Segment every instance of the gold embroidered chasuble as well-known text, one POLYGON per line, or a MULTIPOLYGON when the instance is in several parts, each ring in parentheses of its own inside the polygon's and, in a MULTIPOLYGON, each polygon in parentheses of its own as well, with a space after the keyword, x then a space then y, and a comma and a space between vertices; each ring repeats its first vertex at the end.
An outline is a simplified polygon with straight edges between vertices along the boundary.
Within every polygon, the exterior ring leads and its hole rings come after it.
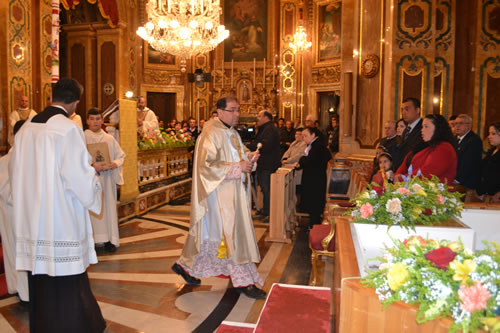
POLYGON ((189 268, 193 267, 195 256, 200 254, 203 237, 202 233, 203 223, 220 223, 224 240, 227 248, 227 257, 237 264, 244 264, 261 261, 251 215, 250 186, 249 175, 245 174, 236 179, 225 179, 236 163, 247 159, 240 135, 232 128, 227 128, 219 119, 214 119, 207 122, 196 144, 193 168, 191 203, 190 230, 179 261, 189 268), (217 202, 217 205, 208 205, 209 197, 217 202), (208 214, 209 210, 219 210, 219 214, 208 214))

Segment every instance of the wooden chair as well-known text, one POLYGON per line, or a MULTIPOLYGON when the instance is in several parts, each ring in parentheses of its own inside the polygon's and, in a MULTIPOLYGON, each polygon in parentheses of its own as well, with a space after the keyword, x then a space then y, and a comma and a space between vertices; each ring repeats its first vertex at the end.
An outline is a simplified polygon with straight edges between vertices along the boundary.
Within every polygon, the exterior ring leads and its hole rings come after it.
POLYGON ((334 247, 334 242, 336 215, 336 210, 342 208, 336 204, 328 204, 327 213, 326 218, 321 225, 314 225, 309 234, 309 246, 312 252, 311 256, 312 274, 310 285, 315 286, 317 283, 317 266, 318 262, 322 256, 333 257, 335 256, 334 247))

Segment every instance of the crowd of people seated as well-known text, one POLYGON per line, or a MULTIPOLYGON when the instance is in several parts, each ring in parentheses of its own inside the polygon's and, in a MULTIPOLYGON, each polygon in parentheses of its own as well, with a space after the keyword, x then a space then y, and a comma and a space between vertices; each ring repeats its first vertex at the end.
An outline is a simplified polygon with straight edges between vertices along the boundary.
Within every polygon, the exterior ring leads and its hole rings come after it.
POLYGON ((381 186, 385 181, 400 181, 411 175, 419 175, 429 178, 436 176, 444 183, 463 194, 463 201, 488 201, 500 203, 500 157, 498 153, 500 142, 500 122, 495 122, 489 126, 487 139, 491 148, 483 152, 483 143, 480 137, 472 130, 472 118, 466 114, 452 115, 448 121, 441 115, 431 114, 421 117, 420 100, 413 98, 408 98, 403 101, 401 108, 402 118, 396 122, 390 121, 386 122, 384 127, 385 137, 380 140, 376 153, 371 181, 381 186))

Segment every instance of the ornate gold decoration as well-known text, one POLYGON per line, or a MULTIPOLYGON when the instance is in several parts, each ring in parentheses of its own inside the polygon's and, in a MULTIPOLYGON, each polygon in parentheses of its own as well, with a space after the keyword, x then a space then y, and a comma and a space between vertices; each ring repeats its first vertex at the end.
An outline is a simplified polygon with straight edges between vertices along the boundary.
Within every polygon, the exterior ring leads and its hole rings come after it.
POLYGON ((340 82, 341 75, 341 71, 340 64, 335 64, 337 65, 315 69, 312 72, 312 77, 313 83, 331 83, 340 82))
POLYGON ((376 55, 371 54, 364 57, 361 64, 361 74, 366 77, 369 78, 373 77, 378 73, 380 65, 380 61, 378 56, 376 55))

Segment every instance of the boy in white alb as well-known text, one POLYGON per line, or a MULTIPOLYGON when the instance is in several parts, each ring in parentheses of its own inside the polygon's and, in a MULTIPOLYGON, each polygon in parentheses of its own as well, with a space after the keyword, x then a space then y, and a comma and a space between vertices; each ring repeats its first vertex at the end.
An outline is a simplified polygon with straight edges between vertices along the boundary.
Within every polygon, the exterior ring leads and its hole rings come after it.
POLYGON ((116 207, 117 197, 116 185, 123 185, 122 166, 124 162, 125 154, 118 143, 113 136, 105 132, 102 128, 103 122, 102 111, 93 107, 88 112, 86 121, 88 129, 84 131, 87 146, 94 144, 103 143, 107 144, 109 156, 104 156, 105 162, 98 162, 94 161, 93 166, 100 175, 103 186, 103 206, 99 215, 91 214, 91 218, 94 234, 94 240, 96 244, 103 243, 107 252, 115 252, 119 244, 118 220, 116 207))

